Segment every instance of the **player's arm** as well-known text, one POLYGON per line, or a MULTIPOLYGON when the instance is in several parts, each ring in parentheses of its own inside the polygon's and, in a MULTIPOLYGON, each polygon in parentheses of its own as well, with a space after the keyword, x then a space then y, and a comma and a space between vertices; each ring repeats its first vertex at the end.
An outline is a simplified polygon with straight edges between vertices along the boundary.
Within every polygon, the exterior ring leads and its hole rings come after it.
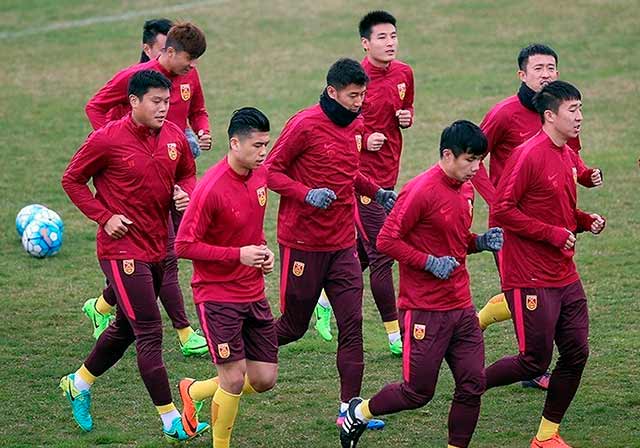
POLYGON ((107 115, 111 109, 119 105, 128 105, 128 83, 130 76, 128 70, 123 70, 117 74, 106 84, 90 99, 85 108, 86 114, 94 130, 98 129, 105 125, 108 121, 107 115))
MULTIPOLYGON (((487 113, 480 126, 487 139, 488 144, 487 149, 488 156, 492 149, 498 143, 503 136, 504 123, 502 123, 503 118, 496 111, 492 110, 487 113)), ((490 179, 485 166, 484 157, 478 171, 471 181, 478 192, 491 208, 496 199, 496 190, 490 179)))
POLYGON ((575 213, 577 224, 576 233, 586 232, 590 232, 596 235, 602 232, 606 225, 606 218, 605 218, 598 214, 592 213, 587 213, 581 210, 576 208, 575 213))
POLYGON ((189 107, 189 111, 188 120, 191 127, 198 138, 198 142, 201 149, 206 150, 210 150, 212 146, 212 140, 208 113, 206 108, 204 95, 199 76, 196 76, 196 84, 193 89, 192 96, 189 107))
POLYGON ((408 128, 412 126, 414 122, 414 98, 415 94, 414 87, 414 80, 413 71, 409 68, 407 75, 408 78, 406 87, 405 96, 403 100, 402 111, 407 111, 400 113, 396 112, 399 122, 399 127, 404 129, 408 128))
POLYGON ((192 153, 184 134, 180 133, 179 143, 180 147, 180 155, 176 169, 175 178, 175 182, 173 190, 173 206, 177 214, 174 219, 181 219, 180 216, 187 207, 190 201, 190 197, 196 185, 196 168, 192 153))
POLYGON ((90 178, 95 174, 99 172, 106 166, 109 150, 106 140, 101 133, 92 133, 72 158, 63 175, 61 182, 64 190, 71 200, 82 213, 90 219, 102 226, 114 215, 94 196, 87 184, 90 178))
POLYGON ((601 170, 597 168, 590 168, 586 165, 578 152, 571 151, 574 162, 576 167, 577 177, 577 182, 584 187, 591 188, 599 186, 603 183, 601 170))

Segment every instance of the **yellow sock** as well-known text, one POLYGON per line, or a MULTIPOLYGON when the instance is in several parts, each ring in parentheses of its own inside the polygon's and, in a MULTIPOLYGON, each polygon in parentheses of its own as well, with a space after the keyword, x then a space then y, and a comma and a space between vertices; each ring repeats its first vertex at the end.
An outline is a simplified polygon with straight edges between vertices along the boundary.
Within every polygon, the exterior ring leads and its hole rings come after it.
POLYGON ((166 405, 156 406, 156 408, 157 410, 160 415, 170 412, 177 409, 173 403, 170 403, 166 405))
POLYGON ((182 344, 186 343, 186 342, 191 335, 191 334, 194 333, 193 327, 189 326, 184 328, 178 329, 176 329, 179 339, 182 344))
POLYGON ((84 364, 74 373, 78 376, 83 380, 90 385, 93 385, 96 379, 96 376, 95 376, 86 368, 84 364))
POLYGON ((540 441, 548 440, 554 435, 558 432, 560 424, 558 423, 554 423, 550 421, 543 417, 542 417, 536 438, 540 441))
POLYGON ((212 417, 213 443, 213 448, 229 448, 232 430, 238 411, 241 394, 232 394, 223 390, 219 386, 212 400, 212 409, 211 413, 212 417))
POLYGON ((104 298, 102 294, 101 294, 96 302, 95 307, 96 311, 103 315, 107 315, 111 313, 113 309, 113 308, 104 298))
POLYGON ((453 445, 448 444, 448 448, 460 448, 453 445))
POLYGON ((218 377, 213 378, 201 381, 194 381, 189 388, 189 394, 192 399, 196 401, 201 401, 205 399, 213 397, 217 390, 219 386, 219 381, 218 377))
POLYGON ((363 415, 368 419, 373 419, 374 417, 371 412, 369 408, 369 400, 364 400, 361 405, 361 410, 363 415))
POLYGON ((484 331, 491 324, 507 320, 511 318, 511 314, 504 294, 500 293, 500 294, 493 296, 481 310, 478 314, 479 323, 482 330, 484 331))
POLYGON ((257 393, 257 392, 252 386, 250 383, 247 375, 245 375, 245 380, 242 392, 243 395, 248 395, 257 393))
POLYGON ((395 321, 383 322, 383 324, 387 333, 388 334, 397 333, 395 332, 400 332, 399 324, 398 320, 393 320, 395 321))

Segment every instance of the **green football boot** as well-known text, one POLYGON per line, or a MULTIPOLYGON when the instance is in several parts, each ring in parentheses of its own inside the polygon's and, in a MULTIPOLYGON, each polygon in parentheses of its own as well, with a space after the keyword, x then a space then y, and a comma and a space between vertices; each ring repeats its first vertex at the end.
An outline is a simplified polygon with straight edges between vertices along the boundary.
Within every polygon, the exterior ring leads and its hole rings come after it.
POLYGON ((208 352, 208 348, 206 339, 202 335, 199 329, 192 333, 184 344, 180 342, 180 346, 182 353, 185 357, 196 356, 205 356, 208 352))
POLYGON ((80 391, 75 387, 74 382, 75 374, 70 374, 61 378, 59 386, 65 396, 71 405, 73 417, 76 422, 83 431, 88 432, 93 429, 93 421, 90 413, 91 401, 91 395, 90 390, 80 391))
POLYGON ((325 307, 319 304, 317 304, 314 312, 316 320, 314 327, 322 338, 326 341, 331 341, 333 337, 331 333, 331 321, 332 311, 331 307, 325 307))
POLYGON ((402 341, 403 340, 399 339, 394 342, 393 343, 389 342, 389 348, 392 355, 396 356, 401 357, 403 353, 403 346, 402 341))
POLYGON ((205 422, 201 422, 197 424, 197 427, 194 433, 190 435, 185 431, 181 417, 177 417, 173 420, 171 428, 167 430, 163 428, 163 433, 166 439, 172 442, 181 442, 189 440, 194 438, 206 431, 210 428, 209 424, 205 422))
POLYGON ((87 317, 91 320, 93 328, 93 337, 97 340, 114 318, 113 314, 105 315, 102 314, 97 311, 95 306, 98 298, 91 298, 86 301, 83 306, 82 310, 87 317))

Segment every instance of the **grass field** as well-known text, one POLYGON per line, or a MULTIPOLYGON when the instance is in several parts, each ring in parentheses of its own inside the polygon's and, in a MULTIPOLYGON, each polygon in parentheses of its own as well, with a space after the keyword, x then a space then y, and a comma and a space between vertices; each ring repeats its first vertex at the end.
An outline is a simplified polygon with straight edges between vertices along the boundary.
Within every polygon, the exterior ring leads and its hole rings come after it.
MULTIPOLYGON (((83 111, 87 99, 117 70, 136 61, 142 20, 161 15, 194 21, 207 32, 209 47, 199 66, 216 140, 215 149, 198 160, 200 174, 222 156, 228 115, 238 106, 255 105, 271 116, 274 139, 289 116, 317 100, 328 66, 339 56, 362 57, 356 29, 358 18, 372 8, 389 7, 399 20, 400 58, 413 65, 416 77, 416 124, 406 132, 401 184, 434 162, 440 130, 455 119, 466 118, 478 123, 491 105, 517 90, 515 58, 519 48, 533 41, 546 41, 559 52, 561 77, 576 84, 584 94, 583 159, 604 171, 605 187, 579 191, 581 208, 607 215, 608 227, 601 237, 580 236, 577 262, 589 296, 591 319, 591 356, 580 389, 566 417, 562 433, 575 447, 640 447, 640 311, 638 306, 640 217, 636 196, 640 186, 638 108, 640 57, 638 0, 556 2, 484 1, 377 1, 196 1, 180 5, 157 1, 4 0, 0 6, 0 40, 5 60, 0 75, 0 144, 1 151, 0 208, 0 360, 1 446, 83 447, 100 445, 149 447, 163 445, 158 418, 138 375, 133 349, 93 387, 95 431, 81 435, 56 387, 61 376, 78 367, 93 344, 88 323, 79 309, 86 298, 96 295, 104 281, 94 256, 95 225, 79 213, 63 193, 59 180, 67 162, 91 129, 83 111), (22 206, 38 201, 60 212, 67 226, 63 251, 53 259, 35 260, 23 253, 14 229, 15 215, 22 206)), ((233 439, 236 447, 337 447, 334 419, 338 394, 333 343, 326 344, 310 331, 303 340, 282 349, 279 385, 270 393, 243 399, 233 439)), ((473 447, 525 447, 536 430, 544 398, 542 393, 513 386, 486 393, 473 447)), ((452 377, 444 367, 434 400, 421 410, 389 416, 385 432, 364 435, 362 447, 446 446, 446 419, 452 391, 452 377)), ((386 383, 400 379, 401 363, 387 352, 384 333, 370 295, 364 294, 366 367, 363 395, 368 397, 386 383)), ((209 359, 183 359, 174 331, 165 323, 165 359, 172 383, 185 376, 209 377, 214 371, 209 359)), ((482 305, 499 287, 491 255, 477 255, 469 262, 476 305, 482 305)), ((486 331, 487 363, 516 350, 511 324, 501 324, 486 331)), ((190 264, 182 263, 181 277, 190 316, 196 324, 189 285, 190 264)), ((267 223, 268 240, 275 244, 276 200, 270 202, 267 223)), ((278 274, 269 277, 269 295, 276 313, 278 274)), ((486 222, 486 206, 478 206, 474 227, 481 230, 486 222)), ((209 435, 191 443, 193 447, 210 446, 209 435)))

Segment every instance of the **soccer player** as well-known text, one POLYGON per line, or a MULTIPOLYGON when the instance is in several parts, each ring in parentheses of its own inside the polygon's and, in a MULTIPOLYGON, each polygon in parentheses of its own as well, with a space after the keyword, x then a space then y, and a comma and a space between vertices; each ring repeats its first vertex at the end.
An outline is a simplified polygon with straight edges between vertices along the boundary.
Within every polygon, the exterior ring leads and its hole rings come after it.
POLYGON ((510 309, 514 312, 514 327, 518 342, 519 355, 500 359, 486 369, 487 389, 533 378, 546 371, 552 359, 554 340, 560 355, 551 375, 540 428, 531 444, 531 448, 569 448, 558 434, 559 425, 577 390, 588 355, 588 310, 586 297, 573 259, 577 232, 589 231, 598 235, 603 229, 606 221, 597 214, 588 214, 576 208, 576 185, 578 169, 568 142, 579 135, 582 119, 580 92, 570 83, 555 81, 542 88, 533 101, 543 121, 542 130, 518 148, 508 161, 498 186, 493 218, 505 231, 505 241, 500 263, 503 290, 510 309))
MULTIPOLYGON (((197 59, 206 51, 206 41, 203 32, 193 24, 185 23, 171 27, 158 58, 128 68, 115 75, 87 104, 86 112, 95 130, 113 118, 119 118, 123 108, 129 109, 127 98, 127 84, 132 75, 138 71, 151 69, 160 72, 172 79, 171 104, 167 119, 176 124, 188 134, 187 122, 200 134, 199 145, 204 149, 211 149, 208 118, 196 65, 197 59)), ((159 295, 162 303, 177 332, 182 353, 186 356, 201 356, 207 353, 207 346, 205 338, 191 327, 185 310, 183 298, 178 279, 178 263, 173 244, 175 237, 175 226, 179 221, 179 215, 173 209, 169 219, 169 241, 167 255, 164 262, 165 277, 159 295)), ((108 285, 100 297, 86 301, 82 309, 94 324, 94 337, 98 338, 109 323, 112 310, 116 303, 115 293, 112 286, 108 285)), ((150 22, 155 23, 160 31, 170 23, 165 19, 150 22)), ((149 39, 147 32, 152 29, 146 21, 142 39, 149 39)), ((199 153, 191 148, 195 157, 199 153)))
POLYGON ((380 188, 359 172, 359 165, 364 129, 360 112, 368 80, 366 73, 358 62, 350 59, 340 59, 333 64, 327 74, 327 86, 321 95, 320 103, 299 112, 289 119, 268 158, 268 187, 281 195, 277 228, 281 265, 280 304, 282 315, 276 323, 279 346, 299 340, 306 332, 320 292, 324 288, 336 316, 338 331, 337 365, 340 378, 340 398, 342 403, 338 420, 340 425, 349 400, 360 393, 364 366, 362 329, 362 274, 356 249, 355 214, 355 194, 366 195, 390 211, 395 201, 395 192, 380 188))
POLYGON ((162 356, 162 322, 156 300, 163 277, 163 259, 166 255, 167 235, 166 217, 172 204, 179 210, 184 210, 189 202, 189 195, 195 184, 195 164, 182 129, 166 119, 169 107, 171 82, 158 71, 142 70, 131 77, 128 88, 132 110, 131 114, 92 133, 71 160, 62 178, 63 188, 75 205, 89 218, 97 223, 97 254, 100 266, 115 290, 118 304, 115 320, 101 335, 80 369, 61 378, 60 386, 71 405, 74 418, 83 431, 89 431, 94 427, 90 412, 91 387, 97 378, 118 362, 128 347, 135 342, 139 372, 161 418, 164 435, 174 441, 186 440, 209 428, 204 422, 185 429, 180 415, 173 404, 167 375, 162 356), (92 178, 96 192, 94 196, 86 183, 92 178))
POLYGON ((264 275, 273 271, 275 256, 266 244, 263 226, 267 200, 267 172, 263 164, 267 154, 270 126, 267 116, 255 108, 247 107, 234 111, 228 127, 229 149, 227 156, 210 169, 198 183, 178 233, 175 246, 179 256, 193 260, 194 271, 192 280, 193 294, 201 325, 204 330, 219 377, 204 381, 183 378, 179 386, 185 409, 185 421, 196 421, 198 402, 212 396, 213 436, 213 448, 227 448, 230 444, 231 433, 238 410, 241 394, 269 391, 276 383, 278 346, 274 320, 265 294, 264 275))
MULTIPOLYGON (((393 190, 398 178, 402 145, 402 130, 411 126, 413 122, 414 79, 411 67, 396 59, 398 43, 395 17, 384 11, 372 11, 363 17, 359 25, 360 37, 366 56, 361 63, 370 80, 362 107, 365 130, 363 136, 363 149, 360 160, 362 173, 387 190, 393 190)), ((359 255, 363 269, 369 268, 372 294, 387 333, 390 352, 398 356, 402 355, 402 347, 392 272, 393 259, 375 249, 377 236, 387 216, 382 206, 364 194, 357 198, 357 219, 359 255)), ((323 338, 330 339, 330 322, 331 309, 324 293, 316 309, 316 327, 323 338)))
MULTIPOLYGON (((490 219, 489 226, 493 225, 491 217, 492 204, 496 195, 495 188, 502 176, 505 164, 517 146, 523 143, 537 133, 541 127, 541 121, 532 101, 534 95, 546 85, 558 79, 558 56, 553 49, 545 45, 537 43, 523 48, 518 55, 518 75, 522 83, 517 94, 509 97, 495 105, 487 114, 480 126, 487 137, 489 145, 488 150, 490 154, 490 175, 488 176, 483 164, 473 182, 490 207, 490 219)), ((479 313, 480 325, 483 330, 494 323, 510 319, 511 314, 503 294, 501 293, 490 299, 479 313)), ((574 151, 578 172, 578 182, 587 188, 602 185, 602 175, 599 169, 586 167, 579 154, 581 147, 580 138, 569 139, 568 144, 574 151)), ((549 374, 547 373, 523 385, 547 389, 549 374)))
POLYGON ((469 181, 478 170, 487 146, 487 140, 478 126, 465 120, 455 122, 442 132, 440 143, 440 161, 403 187, 397 203, 378 236, 378 249, 399 261, 400 285, 398 306, 403 324, 404 340, 403 367, 403 382, 387 385, 369 400, 352 399, 340 435, 342 446, 346 448, 355 447, 369 420, 376 416, 422 407, 433 397, 441 364, 444 359, 452 371, 456 386, 449 415, 449 447, 466 448, 469 444, 480 412, 480 398, 485 388, 483 339, 472 301, 466 264, 466 254, 485 250, 498 251, 502 245, 502 228, 491 228, 482 236, 470 232, 473 215, 474 189, 469 181))
POLYGON ((173 24, 169 19, 163 18, 146 20, 143 26, 142 43, 142 50, 140 58, 141 63, 150 61, 157 58, 165 47, 168 33, 173 24))

